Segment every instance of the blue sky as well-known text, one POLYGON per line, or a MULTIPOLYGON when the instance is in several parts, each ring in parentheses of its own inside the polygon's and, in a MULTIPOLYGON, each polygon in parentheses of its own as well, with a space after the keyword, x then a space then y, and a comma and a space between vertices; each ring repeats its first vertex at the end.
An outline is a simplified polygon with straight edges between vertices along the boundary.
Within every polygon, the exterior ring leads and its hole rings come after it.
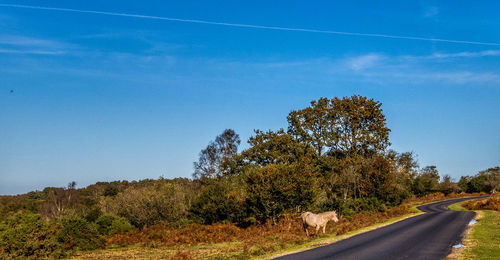
POLYGON ((244 148, 254 129, 276 129, 286 126, 286 116, 291 110, 306 107, 312 99, 359 94, 381 101, 391 132, 392 148, 400 152, 414 151, 421 166, 436 165, 441 174, 449 174, 455 178, 498 165, 500 157, 500 105, 500 21, 498 1, 405 1, 308 1, 182 1, 0 1, 0 194, 16 194, 51 186, 63 186, 74 180, 81 187, 100 181, 125 180, 164 177, 189 177, 200 150, 226 128, 233 128, 240 134, 244 148), (473 44, 249 28, 132 17, 2 6, 12 4, 74 9, 242 24, 467 41, 492 44, 473 44))

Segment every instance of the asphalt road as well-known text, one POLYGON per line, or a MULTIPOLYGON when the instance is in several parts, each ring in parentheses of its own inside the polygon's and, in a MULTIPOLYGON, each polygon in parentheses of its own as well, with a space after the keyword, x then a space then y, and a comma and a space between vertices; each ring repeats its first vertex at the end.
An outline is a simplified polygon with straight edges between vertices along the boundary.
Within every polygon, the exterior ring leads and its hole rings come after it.
POLYGON ((386 260, 399 259, 443 259, 451 252, 452 246, 460 243, 463 234, 468 224, 474 217, 476 213, 469 211, 458 212, 448 210, 447 206, 457 202, 470 199, 469 198, 456 199, 438 202, 417 207, 426 213, 368 232, 328 245, 297 253, 283 256, 275 259, 291 260, 300 259, 354 259, 358 260, 365 259, 382 259, 386 260))

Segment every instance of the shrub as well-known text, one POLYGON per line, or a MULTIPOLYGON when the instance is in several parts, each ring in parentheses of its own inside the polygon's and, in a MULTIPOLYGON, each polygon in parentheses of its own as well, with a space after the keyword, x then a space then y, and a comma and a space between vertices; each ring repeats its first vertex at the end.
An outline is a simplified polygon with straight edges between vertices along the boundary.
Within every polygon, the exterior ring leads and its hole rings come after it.
POLYGON ((67 216, 62 219, 62 229, 58 232, 57 237, 57 241, 63 244, 66 249, 72 249, 72 248, 84 250, 91 250, 103 247, 105 241, 103 237, 99 234, 98 230, 98 226, 94 223, 88 223, 85 219, 78 216, 71 215, 73 216, 67 216))
POLYGON ((109 214, 103 214, 96 220, 97 228, 100 234, 105 235, 110 235, 118 233, 124 233, 129 231, 133 229, 133 226, 124 218, 109 214))
POLYGON ((469 201, 464 204, 464 207, 471 210, 493 210, 500 211, 500 198, 495 197, 491 197, 486 200, 481 200, 483 199, 469 201))
POLYGON ((57 231, 55 226, 49 224, 38 214, 29 213, 21 211, 3 221, 0 225, 0 258, 15 258, 36 259, 50 257, 50 256, 56 258, 64 256, 64 251, 61 245, 57 243, 54 236, 57 231))
POLYGON ((152 225, 160 223, 162 221, 174 222, 187 216, 188 204, 188 199, 186 191, 179 185, 175 183, 159 183, 152 186, 138 187, 129 187, 124 191, 116 195, 115 199, 106 201, 104 207, 106 211, 125 218, 136 227, 142 227, 146 225, 152 225))
POLYGON ((284 165, 270 164, 259 169, 252 169, 248 175, 247 179, 248 195, 247 202, 250 210, 254 213, 256 218, 262 221, 266 221, 268 219, 272 219, 274 223, 281 214, 287 210, 302 209, 307 208, 312 205, 316 196, 315 181, 315 177, 311 166, 306 162, 299 162, 288 165, 284 165))
POLYGON ((383 212, 387 211, 387 207, 383 202, 378 199, 374 197, 368 198, 363 198, 347 201, 341 204, 340 213, 344 216, 349 216, 356 213, 365 212, 383 212))
POLYGON ((87 211, 89 212, 86 213, 84 218, 89 222, 94 222, 103 214, 100 208, 93 208, 87 211))
POLYGON ((246 215, 246 209, 245 204, 240 192, 233 190, 230 180, 224 179, 214 180, 202 188, 200 195, 194 201, 190 209, 191 217, 197 221, 206 224, 210 224, 226 220, 232 222, 240 222, 246 215))
POLYGON ((175 222, 169 223, 170 226, 174 228, 184 228, 189 225, 193 223, 193 221, 189 219, 182 219, 180 220, 179 220, 175 222))

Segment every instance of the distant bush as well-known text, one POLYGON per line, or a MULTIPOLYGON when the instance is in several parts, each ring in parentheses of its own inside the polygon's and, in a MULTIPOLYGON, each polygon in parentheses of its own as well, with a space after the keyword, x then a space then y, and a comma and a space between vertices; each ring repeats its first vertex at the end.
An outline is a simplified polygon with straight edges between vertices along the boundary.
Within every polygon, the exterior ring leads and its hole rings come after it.
POLYGON ((55 225, 50 225, 38 214, 23 212, 19 212, 0 223, 0 258, 12 258, 37 259, 51 257, 56 258, 64 256, 64 250, 60 244, 56 241, 55 236, 57 229, 55 225))
POLYGON ((223 180, 214 180, 203 187, 201 193, 194 201, 190 209, 190 215, 192 219, 204 224, 210 224, 226 220, 230 222, 239 222, 246 217, 246 210, 245 199, 237 189, 233 189, 230 181, 222 179, 223 180))
POLYGON ((87 211, 84 215, 84 218, 89 222, 95 222, 103 213, 100 208, 96 207, 98 208, 92 208, 87 211))
POLYGON ((98 229, 98 225, 94 223, 87 222, 84 218, 77 216, 71 215, 73 216, 67 216, 62 219, 62 229, 58 233, 56 237, 58 242, 63 244, 64 248, 69 249, 91 250, 101 248, 104 246, 105 239, 100 235, 98 229))
POLYGON ((114 183, 112 183, 104 189, 103 195, 106 196, 114 196, 118 194, 119 192, 119 190, 116 184, 114 183))
POLYGON ((11 196, 0 196, 0 221, 5 219, 9 216, 20 210, 33 213, 37 213, 38 209, 43 201, 43 194, 40 192, 29 192, 31 193, 21 195, 11 196))
POLYGON ((124 218, 109 214, 105 214, 103 215, 102 215, 97 219, 95 223, 97 224, 99 233, 103 235, 110 235, 118 233, 124 233, 129 231, 133 229, 133 226, 124 218))
POLYGON ((418 196, 422 196, 439 191, 439 181, 440 177, 437 170, 435 166, 428 166, 423 168, 419 174, 415 178, 412 184, 412 193, 418 196))
POLYGON ((372 212, 383 212, 387 211, 387 207, 383 202, 378 199, 374 197, 368 198, 363 198, 347 201, 341 204, 340 213, 345 216, 349 216, 353 214, 363 212, 367 213, 372 212))
POLYGON ((108 212, 125 218, 136 227, 140 227, 157 224, 163 221, 174 222, 187 216, 188 206, 188 193, 184 190, 182 186, 175 183, 156 183, 155 185, 142 187, 129 187, 124 191, 115 196, 114 200, 106 200, 103 206, 105 212, 108 212))
POLYGON ((189 225, 193 223, 193 220, 187 219, 182 219, 175 222, 169 223, 170 227, 177 228, 181 229, 184 228, 189 225))

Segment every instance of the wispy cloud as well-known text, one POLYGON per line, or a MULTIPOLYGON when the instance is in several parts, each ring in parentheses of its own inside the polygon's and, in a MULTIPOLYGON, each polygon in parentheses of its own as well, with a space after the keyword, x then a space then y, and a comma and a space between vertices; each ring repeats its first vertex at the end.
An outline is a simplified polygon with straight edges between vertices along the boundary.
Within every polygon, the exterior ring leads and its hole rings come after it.
POLYGON ((485 50, 483 51, 469 52, 469 51, 450 53, 446 53, 436 52, 429 55, 402 55, 393 57, 393 59, 397 59, 402 63, 406 62, 411 63, 429 62, 440 61, 453 61, 460 58, 467 59, 477 58, 492 57, 500 56, 500 50, 485 50))
POLYGON ((439 8, 435 6, 430 6, 426 8, 425 9, 423 15, 423 16, 427 18, 432 17, 433 17, 439 14, 439 8))
POLYGON ((47 55, 59 55, 68 53, 68 51, 76 48, 75 45, 59 41, 37 38, 24 36, 14 35, 0 35, 0 53, 11 54, 24 54, 47 55))
POLYGON ((61 55, 66 53, 63 51, 56 51, 38 50, 26 50, 8 49, 1 49, 0 47, 0 53, 11 54, 26 54, 45 55, 61 55))
POLYGON ((429 56, 426 57, 428 58, 456 58, 460 57, 469 58, 479 57, 496 56, 500 56, 500 50, 485 50, 487 51, 473 52, 468 52, 448 53, 435 53, 429 56))
POLYGON ((383 56, 379 54, 366 54, 368 55, 363 55, 355 57, 349 58, 345 62, 348 67, 355 71, 359 71, 376 66, 379 61, 383 58, 383 56))
POLYGON ((68 45, 57 41, 42 39, 30 37, 15 35, 0 35, 0 44, 2 45, 21 46, 32 46, 36 47, 55 48, 61 48, 66 46, 68 45))
POLYGON ((417 71, 408 70, 398 71, 387 71, 381 70, 369 72, 363 74, 364 79, 378 82, 393 83, 399 83, 415 85, 434 83, 447 84, 481 84, 492 83, 496 84, 500 83, 500 73, 493 72, 463 71, 435 71, 422 69, 418 69, 417 71))

